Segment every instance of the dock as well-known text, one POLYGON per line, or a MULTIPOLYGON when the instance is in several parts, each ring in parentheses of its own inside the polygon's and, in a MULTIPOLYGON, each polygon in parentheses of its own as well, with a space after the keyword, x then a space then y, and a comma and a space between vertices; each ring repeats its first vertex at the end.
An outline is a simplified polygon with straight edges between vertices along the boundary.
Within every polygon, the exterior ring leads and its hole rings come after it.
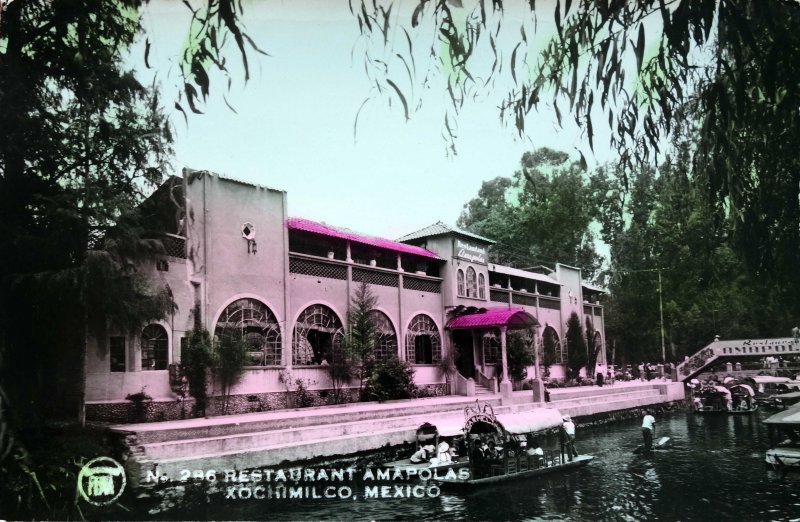
MULTIPOLYGON (((150 485, 153 476, 178 477, 186 470, 236 470, 281 466, 291 467, 306 461, 350 455, 415 442, 417 427, 426 422, 457 431, 464 421, 464 407, 475 403, 476 397, 445 396, 441 397, 374 403, 361 403, 160 422, 111 426, 109 431, 124 447, 124 458, 129 480, 134 487, 150 485)), ((514 391, 511 399, 503 401, 499 394, 480 396, 481 402, 490 404, 496 413, 511 414, 546 408, 556 409, 563 415, 568 414, 579 422, 581 417, 684 400, 683 383, 667 381, 631 381, 608 385, 550 389, 550 403, 533 402, 531 391, 514 391)))

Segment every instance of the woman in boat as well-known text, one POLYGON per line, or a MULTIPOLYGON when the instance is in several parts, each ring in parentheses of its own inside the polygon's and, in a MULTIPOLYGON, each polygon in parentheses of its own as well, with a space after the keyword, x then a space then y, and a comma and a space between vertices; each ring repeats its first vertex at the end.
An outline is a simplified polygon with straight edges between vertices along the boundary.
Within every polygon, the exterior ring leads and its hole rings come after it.
POLYGON ((412 463, 419 463, 428 461, 433 455, 436 449, 434 446, 430 445, 423 446, 409 458, 412 463))
POLYGON ((544 455, 543 449, 541 447, 537 437, 532 434, 528 434, 526 442, 526 453, 532 463, 534 467, 539 467, 544 455))

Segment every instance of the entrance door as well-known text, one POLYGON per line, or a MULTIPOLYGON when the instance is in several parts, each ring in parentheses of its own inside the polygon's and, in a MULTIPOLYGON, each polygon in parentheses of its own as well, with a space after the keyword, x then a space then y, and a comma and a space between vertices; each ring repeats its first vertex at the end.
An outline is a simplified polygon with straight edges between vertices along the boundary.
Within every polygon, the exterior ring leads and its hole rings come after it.
POLYGON ((452 334, 453 346, 455 347, 456 359, 456 366, 460 374, 466 378, 474 378, 474 372, 473 336, 471 330, 454 330, 452 334))

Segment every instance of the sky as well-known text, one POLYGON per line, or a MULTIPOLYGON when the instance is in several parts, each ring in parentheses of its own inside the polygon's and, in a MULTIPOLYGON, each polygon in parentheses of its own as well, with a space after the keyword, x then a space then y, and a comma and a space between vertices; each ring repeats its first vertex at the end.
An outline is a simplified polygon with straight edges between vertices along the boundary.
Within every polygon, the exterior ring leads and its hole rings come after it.
MULTIPOLYGON (((449 100, 442 83, 434 78, 428 90, 416 89, 414 100, 422 106, 406 120, 396 97, 390 107, 387 98, 372 99, 359 109, 374 91, 364 68, 363 49, 356 20, 350 13, 347 0, 262 0, 245 3, 244 26, 257 45, 271 56, 250 52, 251 78, 247 83, 234 67, 231 90, 225 91, 226 79, 212 76, 211 95, 198 115, 189 113, 188 124, 172 104, 178 89, 179 58, 190 22, 187 7, 174 0, 154 0, 144 9, 143 22, 152 45, 146 69, 142 44, 132 50, 130 60, 143 81, 158 81, 176 132, 174 174, 184 167, 211 171, 287 191, 289 216, 306 218, 381 237, 396 238, 439 221, 454 225, 464 205, 477 194, 482 182, 501 176, 512 176, 524 152, 545 145, 578 155, 576 148, 585 151, 590 166, 611 159, 611 153, 595 149, 596 156, 589 155, 587 143, 575 126, 558 127, 553 113, 546 107, 527 118, 528 135, 522 140, 513 125, 501 125, 497 106, 509 74, 499 78, 498 90, 464 106, 458 120, 457 155, 449 155, 443 135, 444 108, 449 100), (222 92, 236 112, 227 107, 222 92), (358 125, 354 136, 354 123, 358 113, 358 125)), ((412 33, 413 42, 422 50, 432 35, 423 31, 412 33)), ((228 51, 228 63, 235 67, 242 61, 234 47, 228 51)), ((547 21, 539 20, 540 32, 547 33, 547 21)), ((510 27, 515 13, 509 12, 504 21, 510 27)), ((532 42, 532 46, 543 45, 543 36, 532 42)))

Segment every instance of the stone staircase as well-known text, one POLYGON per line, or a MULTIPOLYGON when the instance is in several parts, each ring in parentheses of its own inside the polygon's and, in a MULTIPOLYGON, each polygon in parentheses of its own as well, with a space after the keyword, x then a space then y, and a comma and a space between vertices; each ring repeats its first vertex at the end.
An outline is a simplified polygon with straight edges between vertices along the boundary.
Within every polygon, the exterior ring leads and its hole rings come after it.
POLYGON ((482 397, 489 396, 493 396, 494 394, 490 389, 484 386, 479 384, 476 381, 475 386, 475 392, 476 396, 480 396, 482 397))
POLYGON ((653 387, 635 388, 631 389, 606 387, 602 388, 593 387, 586 389, 579 388, 560 390, 556 393, 551 389, 551 404, 563 414, 568 414, 573 417, 577 417, 598 413, 599 411, 606 412, 635 408, 664 402, 664 396, 658 388, 653 387))

